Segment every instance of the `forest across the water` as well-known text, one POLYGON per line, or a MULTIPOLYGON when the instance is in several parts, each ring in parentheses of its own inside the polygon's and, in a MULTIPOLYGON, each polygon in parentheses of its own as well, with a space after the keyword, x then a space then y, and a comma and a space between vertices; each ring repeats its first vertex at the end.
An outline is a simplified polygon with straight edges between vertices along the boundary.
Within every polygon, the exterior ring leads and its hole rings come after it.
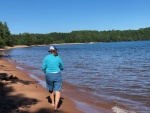
POLYGON ((27 46, 34 45, 52 44, 71 43, 80 43, 99 42, 112 42, 129 41, 148 40, 150 40, 150 27, 142 28, 137 29, 139 30, 130 30, 132 29, 126 30, 111 30, 105 31, 87 30, 73 31, 68 33, 56 32, 49 33, 45 34, 31 33, 26 33, 28 32, 17 34, 11 34, 11 32, 8 27, 6 22, 2 23, 0 20, 0 48, 2 48, 6 46, 25 45, 29 45, 27 46))

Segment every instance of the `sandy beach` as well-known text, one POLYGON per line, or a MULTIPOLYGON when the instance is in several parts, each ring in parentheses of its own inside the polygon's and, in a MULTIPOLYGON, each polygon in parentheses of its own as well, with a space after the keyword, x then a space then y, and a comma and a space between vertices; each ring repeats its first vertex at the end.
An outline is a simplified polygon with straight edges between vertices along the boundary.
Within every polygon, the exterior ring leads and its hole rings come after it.
POLYGON ((30 77, 28 74, 18 69, 17 69, 15 64, 12 64, 5 59, 1 58, 0 59, 0 113, 51 113, 55 112, 68 113, 83 113, 77 109, 76 106, 70 99, 63 95, 61 95, 61 99, 60 99, 58 111, 54 111, 54 109, 51 105, 50 107, 50 100, 48 91, 44 88, 35 80, 31 78, 30 77))
MULTIPOLYGON (((51 101, 49 96, 49 92, 35 79, 26 73, 28 72, 23 71, 18 68, 17 69, 17 64, 8 61, 2 56, 6 56, 2 54, 0 58, 0 109, 0 113, 47 113, 51 113, 55 112, 53 107, 50 105, 51 101)), ((61 98, 58 107, 58 111, 56 112, 67 113, 93 113, 91 112, 98 113, 112 113, 111 108, 111 106, 96 103, 93 99, 92 96, 86 93, 79 91, 78 87, 72 85, 65 82, 63 82, 63 88, 61 94, 61 98)), ((4 53, 9 49, 30 47, 32 46, 17 45, 19 46, 10 47, 6 47, 4 51, 4 53)), ((41 46, 45 46, 43 45, 38 45, 41 46)), ((7 52, 6 55, 7 57, 7 52)), ((90 89, 85 89, 88 90, 90 89)))

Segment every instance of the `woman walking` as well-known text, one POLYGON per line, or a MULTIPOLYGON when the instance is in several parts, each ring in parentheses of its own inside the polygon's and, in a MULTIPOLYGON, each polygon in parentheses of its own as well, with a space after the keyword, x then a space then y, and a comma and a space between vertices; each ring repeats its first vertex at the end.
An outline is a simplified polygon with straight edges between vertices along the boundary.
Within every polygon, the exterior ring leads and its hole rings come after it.
POLYGON ((60 99, 60 92, 62 88, 62 77, 61 70, 65 69, 64 68, 63 62, 62 61, 60 57, 58 56, 57 49, 55 46, 50 46, 50 48, 48 52, 51 54, 49 54, 46 56, 45 56, 42 66, 42 71, 43 69, 45 73, 46 83, 47 89, 48 89, 50 93, 50 97, 52 102, 51 105, 54 106, 54 110, 57 110, 58 103, 60 99))

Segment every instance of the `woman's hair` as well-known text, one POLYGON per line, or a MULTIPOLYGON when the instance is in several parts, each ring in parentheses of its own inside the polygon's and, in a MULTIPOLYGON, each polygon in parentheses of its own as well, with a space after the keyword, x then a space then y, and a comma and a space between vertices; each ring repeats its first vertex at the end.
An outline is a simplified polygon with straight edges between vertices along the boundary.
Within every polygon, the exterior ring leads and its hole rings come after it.
POLYGON ((50 53, 55 54, 53 55, 58 56, 58 54, 57 50, 50 50, 50 53))

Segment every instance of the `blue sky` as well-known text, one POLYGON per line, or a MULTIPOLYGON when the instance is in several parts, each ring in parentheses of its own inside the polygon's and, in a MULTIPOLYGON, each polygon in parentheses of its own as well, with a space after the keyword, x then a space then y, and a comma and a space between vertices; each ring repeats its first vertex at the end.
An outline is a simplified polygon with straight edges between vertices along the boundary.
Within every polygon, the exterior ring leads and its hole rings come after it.
POLYGON ((0 21, 2 22, 6 22, 12 34, 16 34, 28 32, 29 33, 42 33, 42 34, 54 32, 68 32, 82 30, 95 30, 99 31, 110 30, 126 30, 131 29, 135 30, 141 28, 150 27, 150 0, 0 0, 0 21))

